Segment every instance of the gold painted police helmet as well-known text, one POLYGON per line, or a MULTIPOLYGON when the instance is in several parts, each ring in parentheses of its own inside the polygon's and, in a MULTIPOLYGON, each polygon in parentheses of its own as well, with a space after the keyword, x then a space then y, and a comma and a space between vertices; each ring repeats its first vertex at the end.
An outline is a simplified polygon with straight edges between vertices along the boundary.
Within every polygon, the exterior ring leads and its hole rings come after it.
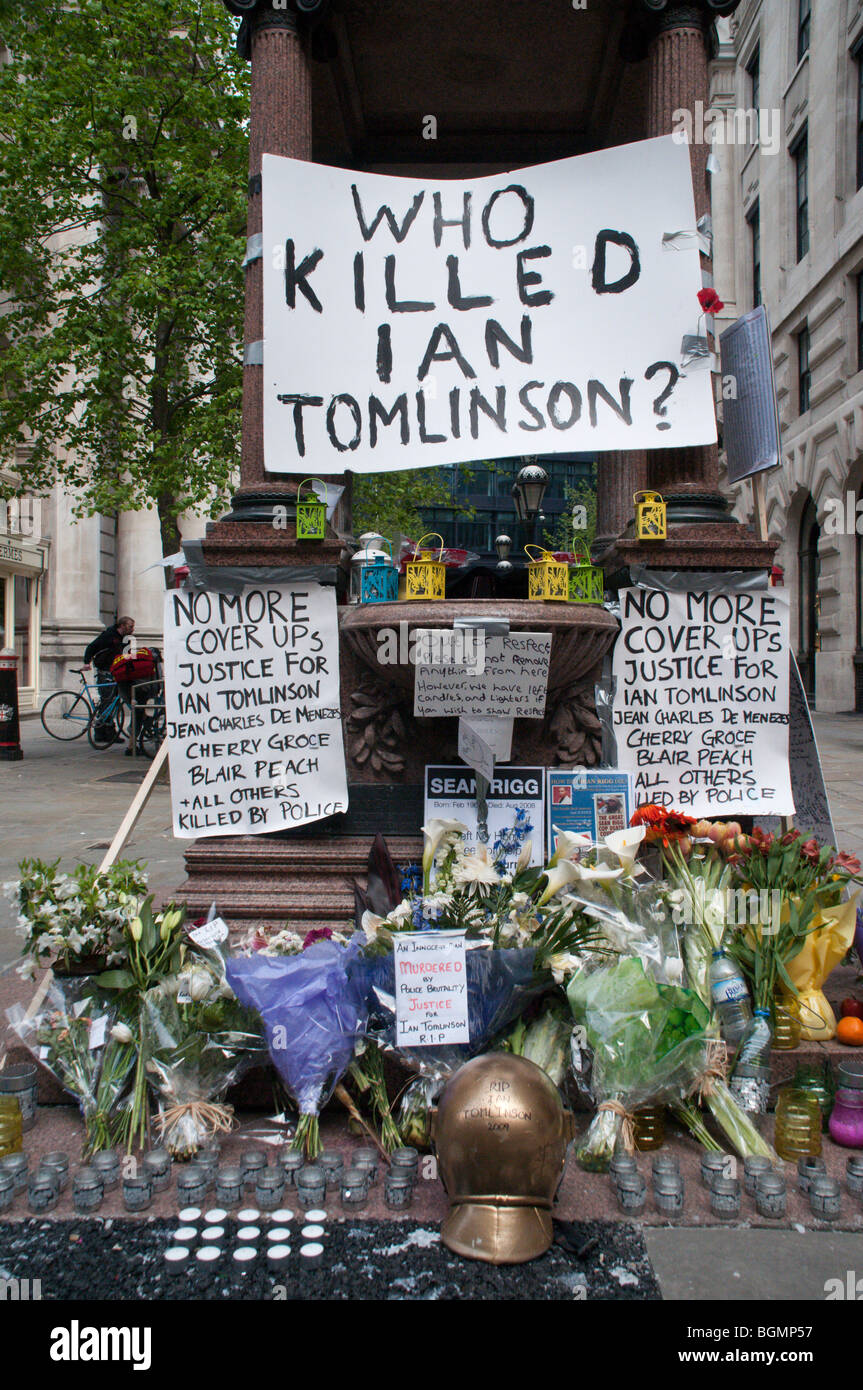
POLYGON ((438 1159, 439 1172, 452 1206, 441 1228, 442 1243, 457 1254, 497 1264, 526 1262, 546 1252, 553 1238, 551 1206, 564 1172, 567 1146, 574 1134, 573 1116, 565 1108, 558 1090, 546 1073, 530 1060, 504 1053, 492 1053, 470 1060, 450 1079, 432 1116, 432 1136, 438 1159))

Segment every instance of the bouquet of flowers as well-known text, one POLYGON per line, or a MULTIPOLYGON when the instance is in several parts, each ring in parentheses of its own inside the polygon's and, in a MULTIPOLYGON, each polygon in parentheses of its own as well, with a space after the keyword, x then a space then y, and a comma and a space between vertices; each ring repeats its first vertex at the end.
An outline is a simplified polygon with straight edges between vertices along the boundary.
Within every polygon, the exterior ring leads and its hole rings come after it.
POLYGON ((363 1033, 366 1017, 364 995, 350 969, 361 949, 359 940, 343 945, 323 933, 297 953, 273 956, 259 953, 226 961, 226 978, 240 1001, 260 1014, 272 1062, 297 1105, 300 1115, 293 1143, 314 1158, 320 1150, 319 1115, 352 1061, 356 1046, 363 1033))
POLYGON ((183 1160, 193 1157, 200 1146, 217 1133, 229 1131, 233 1123, 232 1110, 222 1102, 226 1090, 266 1054, 257 1018, 239 1004, 227 982, 219 956, 193 958, 175 975, 166 977, 141 997, 141 1041, 147 1077, 157 1093, 159 1108, 158 1123, 162 1140, 172 1155, 183 1160))
POLYGON ((81 1156, 85 1158, 100 1150, 110 1148, 125 1138, 128 1110, 126 1102, 136 1058, 132 1034, 117 1018, 116 1010, 108 1007, 92 993, 70 984, 54 980, 49 988, 45 1009, 30 1018, 19 1004, 6 1012, 14 1031, 33 1054, 77 1100, 84 1120, 86 1133, 81 1156))
POLYGON ((125 927, 136 916, 138 898, 146 892, 146 875, 138 862, 118 861, 101 875, 95 865, 79 864, 69 874, 58 872, 59 859, 50 864, 38 859, 23 859, 19 865, 20 878, 4 885, 5 894, 18 906, 17 928, 24 937, 22 953, 26 958, 19 969, 23 977, 33 979, 39 964, 65 970, 101 969, 126 963, 125 927))

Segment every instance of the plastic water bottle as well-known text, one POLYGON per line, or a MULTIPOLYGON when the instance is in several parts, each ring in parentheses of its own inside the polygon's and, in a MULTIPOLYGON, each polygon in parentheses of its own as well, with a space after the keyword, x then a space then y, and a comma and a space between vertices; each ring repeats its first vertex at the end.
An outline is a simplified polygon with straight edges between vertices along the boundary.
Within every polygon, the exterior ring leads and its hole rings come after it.
POLYGON ((738 967, 720 948, 713 952, 709 977, 712 1003, 719 1020, 721 1035, 731 1048, 736 1048, 748 1030, 753 1017, 747 985, 738 967))

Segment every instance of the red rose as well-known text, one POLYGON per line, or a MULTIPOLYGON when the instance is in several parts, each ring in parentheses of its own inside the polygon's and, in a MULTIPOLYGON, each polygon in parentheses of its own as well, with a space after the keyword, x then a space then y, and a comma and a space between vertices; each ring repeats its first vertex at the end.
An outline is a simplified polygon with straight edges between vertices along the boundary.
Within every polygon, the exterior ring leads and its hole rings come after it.
POLYGON ((303 950, 319 941, 324 940, 331 939, 333 935, 331 928, 325 928, 321 929, 314 929, 308 932, 303 940, 303 950))

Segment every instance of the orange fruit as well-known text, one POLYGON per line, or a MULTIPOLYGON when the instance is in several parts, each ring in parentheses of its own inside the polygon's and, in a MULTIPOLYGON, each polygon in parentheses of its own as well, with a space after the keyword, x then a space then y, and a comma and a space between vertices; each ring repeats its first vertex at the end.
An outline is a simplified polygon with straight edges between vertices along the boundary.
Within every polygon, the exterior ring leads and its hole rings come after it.
POLYGON ((852 1016, 846 1016, 841 1019, 837 1026, 836 1036, 839 1041, 847 1045, 856 1046, 863 1046, 863 1020, 852 1016))

